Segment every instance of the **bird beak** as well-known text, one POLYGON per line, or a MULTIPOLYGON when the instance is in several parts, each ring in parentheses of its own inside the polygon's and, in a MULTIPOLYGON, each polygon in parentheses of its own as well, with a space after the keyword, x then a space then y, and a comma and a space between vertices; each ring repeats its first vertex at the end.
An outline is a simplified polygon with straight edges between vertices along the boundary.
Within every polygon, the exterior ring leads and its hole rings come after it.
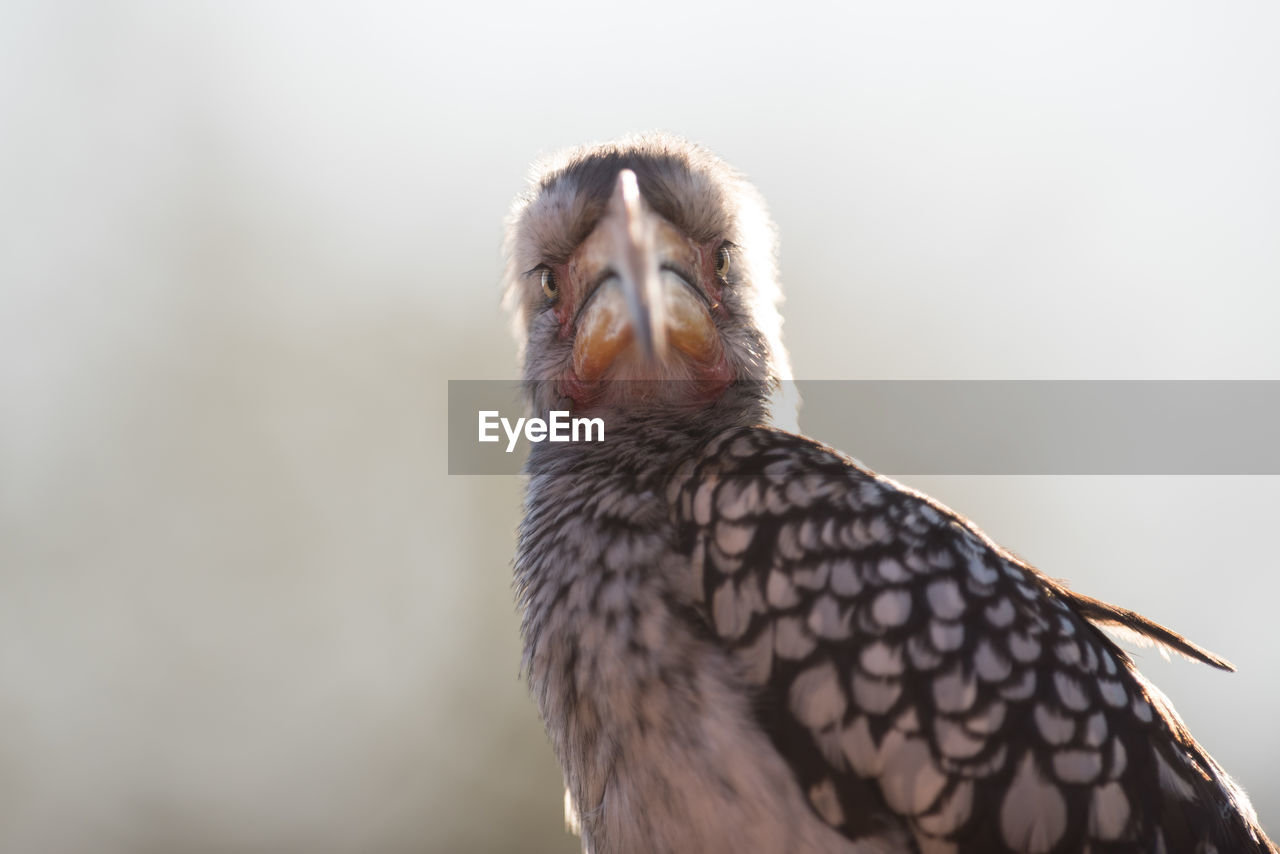
POLYGON ((601 378, 622 353, 632 347, 644 368, 654 369, 667 358, 669 344, 699 360, 710 360, 718 354, 718 336, 704 300, 699 300, 691 285, 665 282, 661 264, 672 261, 683 269, 698 270, 697 248, 668 222, 653 211, 641 195, 634 171, 621 170, 603 218, 569 263, 574 281, 599 284, 587 294, 585 303, 579 308, 573 355, 574 370, 581 380, 592 381, 601 378))

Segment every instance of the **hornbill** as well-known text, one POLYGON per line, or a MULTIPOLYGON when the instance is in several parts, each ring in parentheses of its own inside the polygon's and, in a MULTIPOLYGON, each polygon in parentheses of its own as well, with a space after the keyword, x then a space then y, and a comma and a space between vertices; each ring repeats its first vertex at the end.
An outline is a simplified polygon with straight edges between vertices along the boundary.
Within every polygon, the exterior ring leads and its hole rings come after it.
POLYGON ((1055 852, 1274 852, 1244 794, 1193 739, 1168 701, 1099 626, 1117 627, 1196 660, 1229 670, 1229 663, 1138 614, 1071 591, 993 542, 965 517, 821 444, 777 426, 778 402, 791 374, 782 342, 774 232, 760 196, 742 176, 701 146, 657 134, 566 151, 539 164, 508 220, 506 289, 523 362, 523 384, 531 414, 565 411, 602 418, 606 441, 533 445, 515 563, 528 680, 565 776, 568 809, 588 852, 923 852, 1051 854, 1055 852))

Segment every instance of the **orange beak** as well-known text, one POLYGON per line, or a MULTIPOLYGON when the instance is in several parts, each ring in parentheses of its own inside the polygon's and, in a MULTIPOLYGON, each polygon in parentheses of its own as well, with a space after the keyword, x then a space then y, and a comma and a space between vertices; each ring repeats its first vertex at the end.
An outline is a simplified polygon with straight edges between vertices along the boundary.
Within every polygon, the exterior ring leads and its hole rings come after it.
POLYGON ((570 261, 570 275, 589 289, 583 304, 579 307, 572 361, 578 378, 588 381, 600 380, 620 358, 636 359, 644 370, 655 371, 666 360, 672 347, 697 361, 711 363, 720 356, 720 342, 705 294, 684 275, 694 275, 702 268, 699 248, 676 228, 653 211, 641 196, 634 171, 621 170, 604 217, 570 261))

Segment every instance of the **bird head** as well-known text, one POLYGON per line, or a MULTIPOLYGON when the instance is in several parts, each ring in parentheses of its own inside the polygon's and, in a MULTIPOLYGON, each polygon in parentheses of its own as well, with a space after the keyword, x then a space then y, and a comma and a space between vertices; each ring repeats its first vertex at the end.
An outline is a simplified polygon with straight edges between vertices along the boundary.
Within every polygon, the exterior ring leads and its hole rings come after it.
POLYGON ((515 202, 506 228, 507 296, 521 350, 525 386, 534 412, 566 407, 576 412, 681 412, 767 399, 790 375, 781 341, 773 229, 760 196, 743 177, 705 149, 670 136, 647 136, 564 151, 535 165, 527 190, 515 202))

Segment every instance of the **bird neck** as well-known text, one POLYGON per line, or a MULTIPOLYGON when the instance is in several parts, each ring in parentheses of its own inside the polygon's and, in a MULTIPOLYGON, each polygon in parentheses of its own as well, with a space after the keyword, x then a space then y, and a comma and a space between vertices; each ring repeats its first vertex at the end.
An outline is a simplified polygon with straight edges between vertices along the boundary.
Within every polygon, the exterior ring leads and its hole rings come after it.
POLYGON ((701 407, 646 403, 643 408, 615 406, 585 413, 603 423, 603 440, 532 445, 525 472, 534 477, 563 475, 578 476, 635 476, 646 480, 669 472, 711 438, 724 430, 744 426, 772 424, 768 401, 759 384, 741 383, 729 388, 717 399, 701 407))

